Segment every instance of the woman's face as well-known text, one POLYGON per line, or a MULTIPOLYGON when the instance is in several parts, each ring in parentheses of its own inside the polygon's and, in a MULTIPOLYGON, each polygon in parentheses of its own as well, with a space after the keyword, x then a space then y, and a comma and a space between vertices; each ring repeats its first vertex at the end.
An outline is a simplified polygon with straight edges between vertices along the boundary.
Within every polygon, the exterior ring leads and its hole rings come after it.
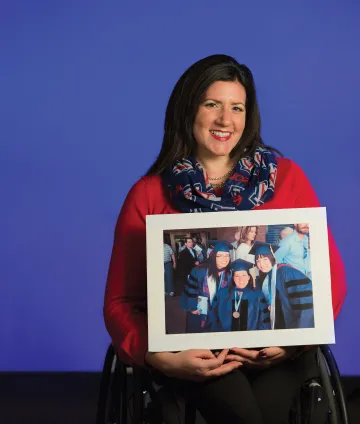
POLYGON ((256 265, 261 272, 266 273, 270 272, 273 266, 269 258, 260 256, 260 257, 256 259, 256 265))
POLYGON ((256 227, 251 227, 249 230, 249 231, 246 236, 246 237, 248 241, 254 241, 256 237, 257 233, 257 231, 256 227))
POLYGON ((228 252, 221 252, 221 251, 216 253, 216 265, 218 269, 220 269, 224 268, 229 264, 230 260, 230 253, 228 252))
POLYGON ((250 276, 247 271, 243 270, 241 271, 236 271, 233 276, 234 282, 236 287, 241 289, 246 287, 248 285, 250 278, 250 276))
POLYGON ((217 81, 210 86, 205 94, 204 99, 198 109, 193 128, 194 137, 197 143, 197 157, 225 156, 229 155, 240 139, 245 127, 246 111, 245 107, 246 101, 246 92, 244 87, 237 81, 217 81))

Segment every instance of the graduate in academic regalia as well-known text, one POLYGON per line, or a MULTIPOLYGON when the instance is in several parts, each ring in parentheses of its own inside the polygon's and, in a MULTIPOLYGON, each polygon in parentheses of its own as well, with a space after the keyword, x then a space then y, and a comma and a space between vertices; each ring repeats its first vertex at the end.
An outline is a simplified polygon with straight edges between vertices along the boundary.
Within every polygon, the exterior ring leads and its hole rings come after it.
POLYGON ((251 279, 250 270, 253 266, 253 264, 242 259, 238 259, 231 263, 232 277, 230 285, 228 287, 220 289, 218 293, 218 301, 210 311, 206 325, 206 329, 210 332, 231 331, 266 330, 270 328, 270 316, 267 302, 263 293, 261 290, 253 290, 251 279))
POLYGON ((248 252, 255 255, 255 263, 260 272, 257 285, 263 292, 270 310, 270 320, 272 329, 309 328, 314 328, 314 318, 313 301, 312 282, 307 276, 297 269, 288 264, 277 264, 274 254, 278 247, 270 244, 256 241, 250 252, 248 252))
POLYGON ((192 269, 188 277, 180 301, 181 307, 187 311, 187 316, 186 333, 195 333, 204 332, 208 315, 212 307, 217 303, 218 299, 217 295, 219 290, 228 286, 231 278, 230 263, 230 251, 233 247, 229 242, 221 240, 216 242, 215 240, 211 242, 214 246, 213 251, 207 261, 192 269))

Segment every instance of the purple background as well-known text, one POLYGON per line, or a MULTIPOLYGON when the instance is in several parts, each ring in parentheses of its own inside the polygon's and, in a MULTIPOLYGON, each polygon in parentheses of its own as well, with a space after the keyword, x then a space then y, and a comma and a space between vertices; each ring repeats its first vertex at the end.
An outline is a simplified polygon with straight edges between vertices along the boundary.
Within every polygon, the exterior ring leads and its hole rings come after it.
POLYGON ((270 2, 266 0, 217 2, 185 0, 177 3, 166 1, 56 1, 2 1, 0 17, 1 78, 0 111, 1 235, 0 250, 0 370, 100 370, 108 341, 102 318, 103 293, 116 218, 127 191, 154 159, 160 148, 164 113, 168 97, 178 77, 191 63, 209 54, 226 53, 234 56, 253 70, 258 87, 264 139, 303 166, 328 212, 329 221, 346 264, 349 292, 344 308, 336 323, 337 341, 334 351, 343 374, 360 375, 360 345, 356 318, 360 287, 352 257, 357 261, 359 233, 358 214, 358 182, 360 69, 360 4, 355 2, 270 2))

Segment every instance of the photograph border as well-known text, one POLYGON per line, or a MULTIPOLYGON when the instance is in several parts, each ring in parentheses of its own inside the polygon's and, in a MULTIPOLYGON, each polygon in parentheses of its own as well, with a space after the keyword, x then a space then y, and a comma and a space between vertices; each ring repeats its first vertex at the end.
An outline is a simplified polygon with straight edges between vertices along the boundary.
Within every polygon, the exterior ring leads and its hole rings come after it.
POLYGON ((335 343, 334 325, 332 304, 330 264, 329 256, 327 218, 325 206, 314 208, 303 208, 242 211, 207 213, 190 213, 159 215, 147 215, 146 220, 147 277, 148 348, 150 352, 171 351, 179 351, 189 349, 218 349, 235 347, 252 348, 271 346, 311 345, 335 343), (163 230, 173 230, 268 225, 278 225, 284 223, 309 223, 311 238, 311 259, 315 328, 246 331, 240 332, 228 332, 185 334, 167 334, 165 327, 165 312, 163 246, 163 230))

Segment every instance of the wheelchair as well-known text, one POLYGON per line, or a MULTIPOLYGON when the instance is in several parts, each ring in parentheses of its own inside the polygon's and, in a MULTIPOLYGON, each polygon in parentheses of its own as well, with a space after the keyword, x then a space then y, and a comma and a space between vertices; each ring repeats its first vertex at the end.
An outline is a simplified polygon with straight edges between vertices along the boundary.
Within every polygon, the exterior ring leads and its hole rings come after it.
MULTIPOLYGON (((192 405, 186 403, 186 399, 179 399, 170 389, 156 387, 151 375, 147 370, 139 367, 126 365, 118 359, 114 347, 110 345, 106 354, 100 385, 97 409, 96 424, 191 424, 195 424, 197 411, 192 405)), ((334 357, 330 349, 327 345, 317 347, 317 356, 320 378, 307 381, 301 388, 300 393, 296 398, 290 411, 289 424, 320 424, 324 423, 335 424, 349 424, 345 397, 340 378, 340 374, 334 357)))

